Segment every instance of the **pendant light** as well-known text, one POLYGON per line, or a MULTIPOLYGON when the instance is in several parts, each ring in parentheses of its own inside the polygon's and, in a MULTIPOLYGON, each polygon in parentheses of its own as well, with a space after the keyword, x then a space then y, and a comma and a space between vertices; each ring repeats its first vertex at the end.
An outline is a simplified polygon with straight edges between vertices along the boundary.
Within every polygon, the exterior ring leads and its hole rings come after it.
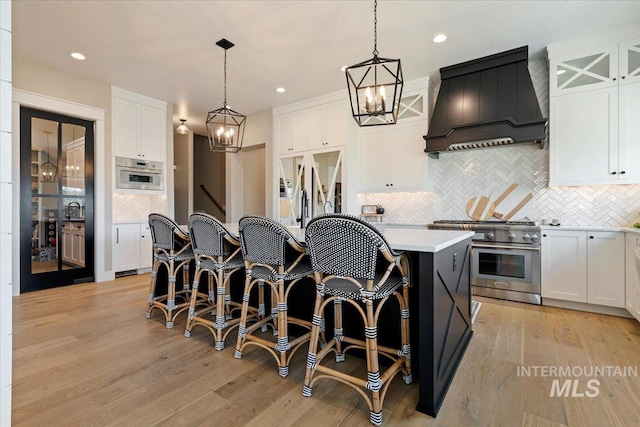
POLYGON ((230 108, 227 104, 227 50, 235 45, 224 38, 215 43, 219 46, 224 49, 224 100, 222 108, 208 112, 206 121, 207 131, 211 151, 217 152, 236 153, 241 149, 243 140, 246 117, 230 108))
POLYGON ((184 119, 180 119, 181 124, 176 128, 176 133, 181 134, 188 134, 190 131, 188 127, 187 127, 185 123, 187 121, 184 119))
POLYGON ((377 0, 374 0, 374 46, 372 59, 347 67, 345 71, 353 117, 359 126, 369 126, 393 124, 397 122, 398 109, 403 87, 403 80, 400 59, 379 58, 377 48, 377 0))
POLYGON ((57 166, 50 162, 49 155, 49 135, 53 132, 47 131, 43 131, 46 135, 47 144, 47 148, 46 153, 47 161, 42 164, 41 167, 42 174, 41 181, 46 181, 50 182, 56 180, 57 170, 57 166))

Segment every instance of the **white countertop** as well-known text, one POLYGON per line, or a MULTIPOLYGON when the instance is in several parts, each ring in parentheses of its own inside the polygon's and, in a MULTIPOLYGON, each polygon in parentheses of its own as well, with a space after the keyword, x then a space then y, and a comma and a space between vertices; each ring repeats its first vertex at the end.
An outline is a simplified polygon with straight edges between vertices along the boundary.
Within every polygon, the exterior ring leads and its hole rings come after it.
MULTIPOLYGON (((403 228, 396 225, 388 227, 376 224, 376 226, 382 233, 388 241, 392 248, 396 250, 401 250, 432 253, 437 252, 473 236, 475 232, 456 230, 431 230, 419 228, 403 228)), ((299 241, 304 241, 304 230, 297 227, 286 227, 299 241)), ((226 223, 225 225, 230 232, 237 235, 238 233, 238 223, 226 223)))

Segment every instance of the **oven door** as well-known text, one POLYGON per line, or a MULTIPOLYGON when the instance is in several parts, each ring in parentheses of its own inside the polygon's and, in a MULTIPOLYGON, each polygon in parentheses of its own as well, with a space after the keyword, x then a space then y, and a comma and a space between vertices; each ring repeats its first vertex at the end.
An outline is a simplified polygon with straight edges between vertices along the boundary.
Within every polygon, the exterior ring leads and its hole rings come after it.
POLYGON ((472 253, 472 281, 474 286, 540 294, 540 254, 539 247, 512 246, 508 245, 473 244, 472 253))
POLYGON ((127 168, 125 167, 116 167, 116 188, 127 189, 154 190, 163 190, 163 175, 162 171, 154 170, 127 168))

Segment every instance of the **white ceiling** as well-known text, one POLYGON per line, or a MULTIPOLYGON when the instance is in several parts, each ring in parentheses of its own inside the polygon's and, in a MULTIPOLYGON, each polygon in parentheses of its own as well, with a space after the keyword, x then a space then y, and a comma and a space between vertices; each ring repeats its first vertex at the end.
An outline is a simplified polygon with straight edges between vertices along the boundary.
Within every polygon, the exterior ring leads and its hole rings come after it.
MULTIPOLYGON (((373 47, 373 1, 344 0, 340 1, 35 1, 13 0, 13 56, 92 80, 112 85, 174 103, 174 124, 184 117, 191 130, 202 134, 207 111, 221 107, 223 99, 223 50, 214 44, 225 37, 237 45, 228 51, 228 102, 234 110, 247 114, 347 88, 340 67, 371 59, 373 47), (69 52, 80 51, 88 57, 84 63, 71 59, 69 52), (279 86, 286 87, 286 93, 279 94, 274 91, 279 86)), ((378 7, 378 49, 381 57, 401 58, 405 81, 429 75, 438 78, 438 68, 529 44, 529 54, 532 59, 545 57, 545 45, 636 24, 640 19, 640 1, 414 1, 380 0, 378 7), (432 43, 433 35, 445 32, 450 38, 443 44, 432 43)))

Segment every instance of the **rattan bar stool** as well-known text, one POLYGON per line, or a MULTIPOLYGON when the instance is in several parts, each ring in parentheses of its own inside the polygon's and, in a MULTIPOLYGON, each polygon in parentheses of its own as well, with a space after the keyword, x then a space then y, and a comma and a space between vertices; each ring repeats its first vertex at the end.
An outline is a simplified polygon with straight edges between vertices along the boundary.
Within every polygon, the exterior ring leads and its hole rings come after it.
MULTIPOLYGON (((194 213, 189 218, 189 231, 196 262, 196 268, 192 285, 191 301, 188 313, 188 318, 184 336, 189 337, 193 328, 198 325, 204 326, 213 334, 215 341, 215 349, 219 351, 224 348, 224 342, 227 336, 240 321, 240 317, 233 318, 233 311, 241 312, 242 304, 231 300, 230 285, 232 274, 243 269, 244 265, 239 237, 232 234, 217 218, 205 213, 194 213), (207 273, 209 279, 213 278, 215 282, 215 293, 212 286, 209 287, 209 298, 210 304, 196 312, 199 283, 203 273, 207 273), (215 321, 210 320, 210 315, 215 316, 215 321)), ((256 319, 260 311, 260 316, 264 316, 264 297, 262 294, 259 308, 249 307, 248 319, 256 319)))
POLYGON ((279 376, 287 377, 289 363, 296 350, 309 340, 310 331, 289 341, 288 328, 292 323, 311 331, 311 321, 288 316, 288 301, 291 290, 301 279, 312 276, 312 270, 306 251, 306 245, 298 241, 284 226, 269 218, 258 216, 244 216, 238 223, 246 274, 243 304, 236 348, 234 356, 241 359, 243 350, 251 344, 265 349, 273 355, 279 365, 279 376), (266 283, 271 291, 271 318, 267 317, 247 327, 248 309, 251 290, 257 284, 261 289, 266 283), (277 337, 276 343, 264 336, 258 336, 256 331, 259 327, 264 333, 267 325, 272 326, 277 337))
POLYGON ((337 214, 329 214, 314 218, 307 224, 305 239, 308 246, 316 283, 316 298, 303 392, 303 396, 311 396, 313 384, 321 378, 332 378, 353 387, 365 398, 370 410, 370 422, 376 425, 382 424, 382 405, 389 386, 395 375, 402 371, 406 384, 412 381, 410 360, 408 287, 410 283, 408 256, 393 251, 382 234, 370 224, 353 216, 337 214), (381 310, 391 295, 400 303, 401 345, 399 349, 378 345, 377 327, 381 310), (366 380, 320 364, 328 352, 334 352, 336 362, 344 361, 346 350, 361 349, 365 351, 367 370, 366 380), (364 340, 343 335, 342 308, 345 303, 355 307, 364 322, 364 340), (320 330, 323 324, 324 311, 331 302, 334 307, 334 338, 318 352, 320 330), (391 365, 381 374, 379 360, 380 355, 392 361, 391 365))
MULTIPOLYGON (((151 276, 151 282, 146 317, 150 318, 153 310, 157 308, 164 312, 167 328, 173 328, 176 317, 182 312, 187 310, 190 304, 189 269, 189 264, 194 258, 189 236, 170 218, 162 214, 152 213, 149 217, 149 224, 153 241, 154 259, 151 276), (157 275, 159 268, 164 265, 166 267, 168 276, 167 294, 161 295, 156 295, 157 275), (176 275, 181 269, 183 274, 183 285, 182 290, 176 290, 176 275), (180 298, 182 302, 176 304, 176 298, 180 298)), ((199 294, 197 304, 207 304, 207 294, 199 294)))

